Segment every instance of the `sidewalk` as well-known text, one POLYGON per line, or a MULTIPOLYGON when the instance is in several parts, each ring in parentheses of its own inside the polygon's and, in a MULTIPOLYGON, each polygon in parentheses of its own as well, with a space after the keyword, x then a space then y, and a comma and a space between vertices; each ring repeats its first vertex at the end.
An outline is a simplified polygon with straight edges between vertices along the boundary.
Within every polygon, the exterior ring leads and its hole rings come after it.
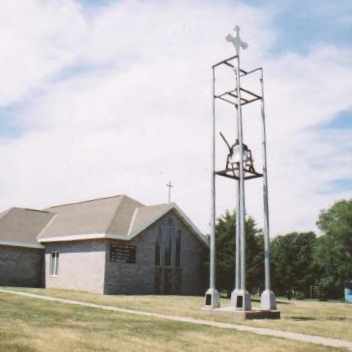
POLYGON ((352 342, 344 340, 335 339, 317 336, 291 332, 287 331, 253 327, 227 323, 216 322, 179 316, 168 315, 134 310, 115 307, 73 300, 57 298, 28 293, 14 291, 10 290, 0 289, 0 292, 8 294, 12 294, 31 298, 68 304, 87 307, 128 314, 131 314, 150 317, 160 319, 175 321, 199 325, 203 325, 220 328, 248 332, 260 335, 270 336, 316 344, 332 347, 344 348, 352 351, 352 342))

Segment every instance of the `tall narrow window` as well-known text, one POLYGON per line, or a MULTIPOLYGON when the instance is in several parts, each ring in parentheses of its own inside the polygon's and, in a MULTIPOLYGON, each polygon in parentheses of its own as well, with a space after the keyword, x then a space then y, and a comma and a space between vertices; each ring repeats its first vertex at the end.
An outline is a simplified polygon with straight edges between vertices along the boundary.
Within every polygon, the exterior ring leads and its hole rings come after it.
POLYGON ((162 229, 159 225, 158 229, 158 233, 156 238, 155 251, 155 264, 156 266, 160 266, 161 264, 161 253, 162 235, 162 229))
POLYGON ((181 230, 178 230, 177 233, 176 237, 175 260, 175 265, 176 267, 180 267, 181 265, 181 242, 182 234, 181 230))
POLYGON ((56 276, 58 275, 59 263, 59 252, 55 251, 56 252, 51 252, 50 272, 51 277, 52 276, 56 276))
POLYGON ((172 260, 172 250, 174 226, 172 219, 168 219, 165 228, 164 235, 164 239, 163 243, 164 247, 164 265, 167 266, 171 266, 172 260))

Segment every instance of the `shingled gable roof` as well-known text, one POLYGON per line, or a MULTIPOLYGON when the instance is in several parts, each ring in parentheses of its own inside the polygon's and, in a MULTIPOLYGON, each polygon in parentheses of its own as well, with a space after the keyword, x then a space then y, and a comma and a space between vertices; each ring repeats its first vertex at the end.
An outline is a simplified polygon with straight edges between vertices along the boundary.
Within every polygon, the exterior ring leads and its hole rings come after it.
POLYGON ((205 238, 190 220, 175 203, 157 205, 153 206, 146 206, 124 195, 105 198, 53 207, 46 209, 52 213, 57 214, 37 238, 40 243, 109 238, 112 239, 129 240, 136 236, 168 212, 174 210, 189 229, 195 234, 202 243, 206 244, 205 238))
POLYGON ((45 227, 55 215, 46 211, 18 208, 14 207, 0 214, 0 245, 16 246, 20 247, 39 248, 45 248, 37 242, 37 236, 45 227))

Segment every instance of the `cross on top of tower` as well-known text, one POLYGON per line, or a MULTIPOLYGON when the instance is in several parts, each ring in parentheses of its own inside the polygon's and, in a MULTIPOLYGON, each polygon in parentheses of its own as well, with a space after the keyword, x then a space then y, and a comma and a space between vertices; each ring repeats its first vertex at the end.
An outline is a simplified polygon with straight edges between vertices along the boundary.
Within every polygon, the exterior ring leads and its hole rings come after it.
POLYGON ((233 36, 230 34, 227 35, 226 38, 227 41, 232 42, 235 47, 236 53, 236 55, 239 55, 239 50, 241 46, 242 49, 246 49, 248 46, 248 44, 240 39, 239 33, 240 29, 240 28, 237 24, 235 28, 234 27, 235 36, 233 36))

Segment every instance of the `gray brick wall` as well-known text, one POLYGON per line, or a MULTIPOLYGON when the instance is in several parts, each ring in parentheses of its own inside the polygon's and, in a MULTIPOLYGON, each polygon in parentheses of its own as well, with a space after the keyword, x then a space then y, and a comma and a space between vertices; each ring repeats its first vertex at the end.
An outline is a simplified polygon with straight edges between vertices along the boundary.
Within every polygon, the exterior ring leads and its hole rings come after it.
POLYGON ((46 287, 51 288, 86 291, 97 293, 104 293, 104 278, 105 264, 106 240, 90 240, 88 241, 62 242, 46 244, 45 253, 45 271, 46 287), (50 275, 51 252, 59 251, 59 262, 58 275, 54 276, 50 275))
POLYGON ((139 235, 140 236, 127 243, 136 245, 136 263, 132 264, 112 262, 109 261, 109 247, 111 243, 122 244, 126 244, 126 241, 108 241, 106 257, 105 282, 104 294, 154 294, 155 267, 154 264, 156 239, 159 225, 163 225, 170 216, 175 224, 175 233, 180 229, 182 233, 181 278, 180 294, 187 295, 203 295, 205 287, 204 282, 205 277, 204 270, 204 264, 207 247, 199 241, 173 212, 170 212, 139 235))
POLYGON ((202 244, 198 240, 195 236, 192 236, 188 231, 187 235, 182 237, 182 249, 181 264, 182 270, 181 295, 203 295, 205 291, 205 263, 206 253, 208 249, 202 244))
POLYGON ((205 290, 204 283, 204 263, 207 247, 198 240, 174 213, 170 212, 131 241, 101 240, 48 243, 45 249, 45 279, 47 288, 77 290, 109 294, 155 294, 155 284, 155 244, 159 225, 164 225, 167 219, 171 217, 175 226, 175 232, 182 230, 182 241, 180 294, 187 295, 203 295, 205 290), (136 263, 110 262, 110 244, 136 245, 136 263), (57 276, 50 275, 51 252, 59 251, 59 271, 57 276))
POLYGON ((136 246, 136 263, 134 264, 114 262, 109 262, 109 252, 110 244, 127 244, 126 241, 117 241, 109 240, 108 244, 106 256, 105 283, 105 288, 104 292, 107 294, 153 294, 154 280, 154 253, 153 237, 154 233, 150 231, 146 231, 135 239, 127 243, 136 246))
POLYGON ((14 246, 4 246, 0 245, 0 286, 42 287, 43 283, 42 270, 43 264, 44 250, 42 249, 18 247, 14 246))

